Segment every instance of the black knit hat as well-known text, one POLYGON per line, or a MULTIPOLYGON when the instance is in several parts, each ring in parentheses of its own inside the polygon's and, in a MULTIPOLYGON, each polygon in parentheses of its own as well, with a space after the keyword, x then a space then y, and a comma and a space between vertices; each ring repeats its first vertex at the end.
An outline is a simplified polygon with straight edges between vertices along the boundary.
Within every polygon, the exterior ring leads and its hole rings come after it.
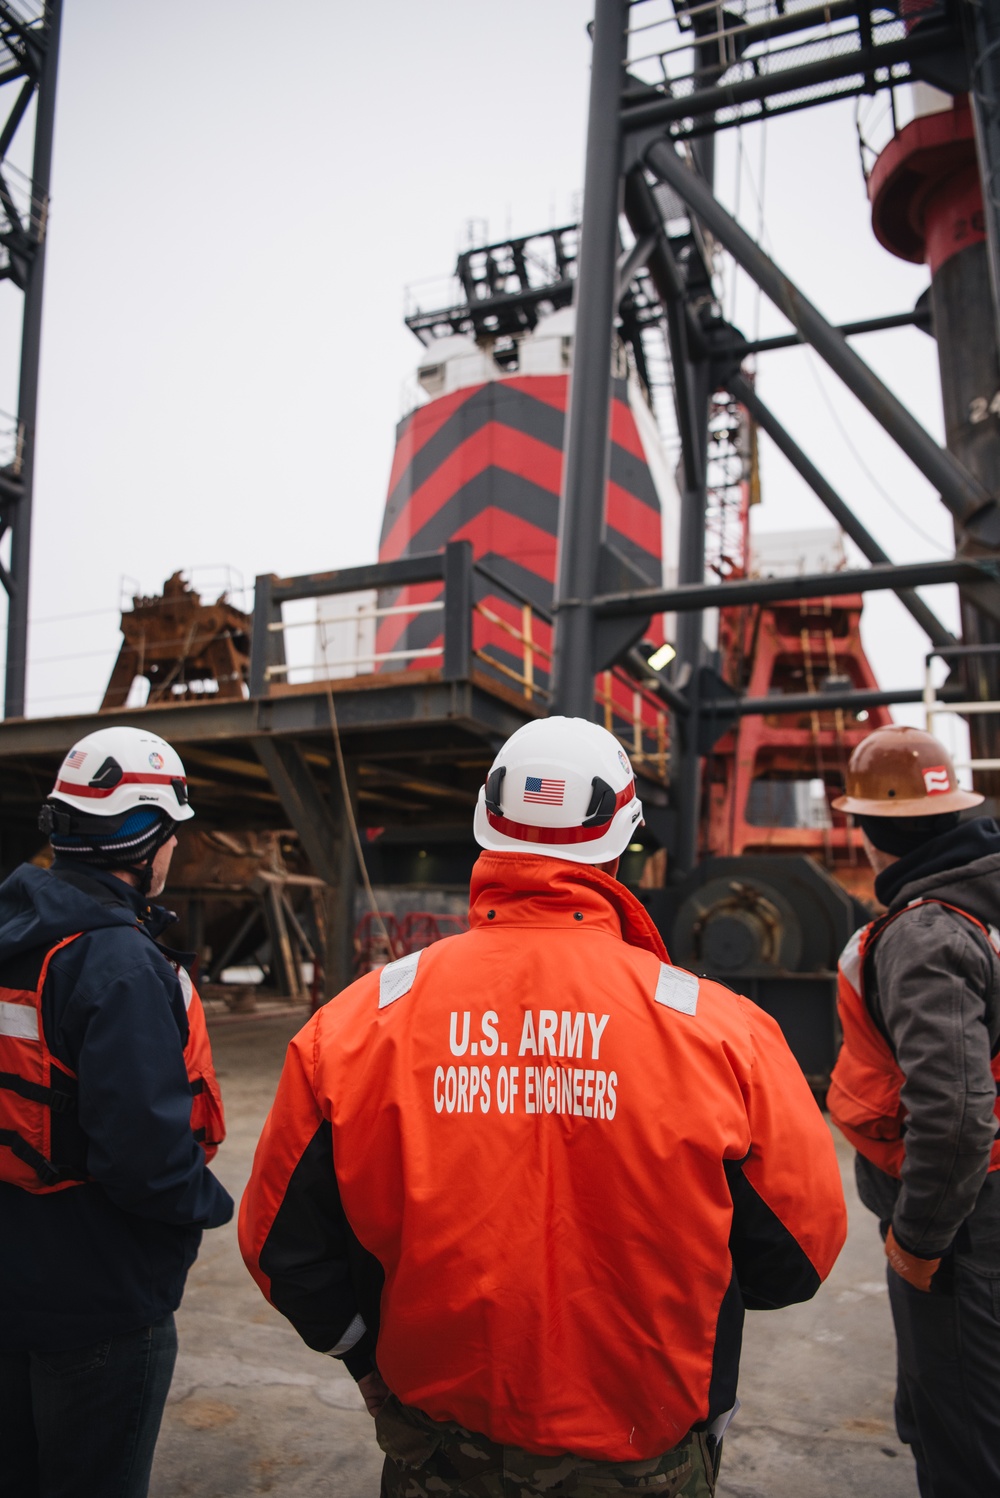
POLYGON ((71 861, 80 866, 109 870, 128 868, 144 865, 168 839, 174 828, 173 820, 159 809, 137 808, 115 829, 106 833, 94 832, 83 835, 52 832, 49 841, 58 862, 71 861))

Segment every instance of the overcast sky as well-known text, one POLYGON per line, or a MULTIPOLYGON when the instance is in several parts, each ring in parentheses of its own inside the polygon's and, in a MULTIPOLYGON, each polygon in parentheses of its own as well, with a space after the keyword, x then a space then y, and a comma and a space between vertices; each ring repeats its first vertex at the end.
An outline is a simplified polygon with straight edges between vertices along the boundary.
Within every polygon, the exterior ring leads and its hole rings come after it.
MULTIPOLYGON (((583 177, 592 0, 509 0, 501 10, 480 0, 382 0, 376 6, 305 0, 288 9, 260 0, 65 0, 46 278, 29 647, 29 711, 48 714, 96 707, 117 648, 121 590, 157 591, 171 571, 231 568, 235 580, 340 567, 374 560, 393 442, 419 346, 401 322, 406 284, 448 274, 474 220, 492 236, 543 229, 574 215, 583 177)), ((874 242, 858 158, 853 102, 825 107, 720 137, 717 191, 833 322, 909 309, 928 282, 926 270, 896 261, 874 242)), ((761 357, 758 389, 895 560, 919 560, 950 551, 950 519, 926 484, 813 355, 794 350, 761 357)), ((943 438, 935 347, 927 336, 910 329, 855 340, 855 346, 939 439, 943 438)), ((876 594, 866 604, 866 639, 883 683, 920 685, 925 640, 893 598, 876 594)), ((765 441, 759 529, 828 524, 825 512, 765 441)), ((21 296, 0 285, 0 410, 14 411, 21 296)), ((747 334, 783 331, 786 324, 750 286, 726 278, 726 309, 747 334)), ((925 594, 954 628, 954 589, 925 594)))

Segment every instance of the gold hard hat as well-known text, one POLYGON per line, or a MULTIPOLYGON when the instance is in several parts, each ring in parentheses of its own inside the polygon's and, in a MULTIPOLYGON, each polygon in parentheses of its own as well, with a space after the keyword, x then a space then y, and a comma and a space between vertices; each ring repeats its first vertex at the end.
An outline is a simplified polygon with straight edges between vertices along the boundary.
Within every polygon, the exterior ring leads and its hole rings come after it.
POLYGON ((907 726, 889 725, 872 731, 855 749, 849 763, 846 778, 846 794, 832 801, 834 809, 863 816, 910 818, 960 810, 980 804, 985 797, 959 788, 951 756, 939 740, 923 730, 907 726))

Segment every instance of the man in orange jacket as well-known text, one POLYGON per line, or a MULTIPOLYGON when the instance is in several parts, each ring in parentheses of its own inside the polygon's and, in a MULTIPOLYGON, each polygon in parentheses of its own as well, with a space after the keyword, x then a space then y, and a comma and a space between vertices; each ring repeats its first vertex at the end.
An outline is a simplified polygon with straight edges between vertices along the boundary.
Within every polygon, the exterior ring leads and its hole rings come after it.
POLYGON ((744 1307, 771 1308, 812 1297, 845 1238, 845 1210, 832 1139, 776 1023, 742 996, 672 966, 646 910, 613 876, 642 816, 629 759, 610 733, 582 719, 551 718, 524 726, 501 749, 479 798, 474 835, 485 850, 472 874, 470 930, 364 976, 321 1010, 292 1042, 240 1212, 240 1247, 257 1284, 311 1347, 342 1359, 361 1386, 385 1454, 384 1495, 583 1495, 610 1487, 653 1486, 692 1498, 714 1492, 722 1433, 734 1409, 744 1307))

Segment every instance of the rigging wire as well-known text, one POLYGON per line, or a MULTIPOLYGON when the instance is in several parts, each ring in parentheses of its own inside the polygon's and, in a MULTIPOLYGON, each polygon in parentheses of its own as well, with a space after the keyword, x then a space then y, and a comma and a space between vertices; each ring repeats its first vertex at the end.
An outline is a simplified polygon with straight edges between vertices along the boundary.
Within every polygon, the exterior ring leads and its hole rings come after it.
POLYGON ((386 945, 388 960, 392 961, 394 954, 392 942, 368 875, 350 788, 342 745, 330 674, 331 668, 327 654, 328 638, 326 630, 320 626, 317 631, 319 647, 326 672, 325 690, 344 809, 349 828, 357 865, 373 917, 379 928, 386 945))
MULTIPOLYGON (((744 163, 744 149, 743 128, 741 123, 737 129, 737 142, 733 216, 738 222, 740 214, 742 181, 744 163)), ((735 261, 731 260, 732 272, 730 284, 730 307, 727 321, 731 324, 735 324, 739 278, 739 270, 735 261)))
MULTIPOLYGON (((766 196, 767 134, 767 122, 765 118, 761 126, 761 142, 759 171, 760 181, 760 190, 757 194, 758 214, 757 242, 759 246, 765 242, 766 229, 764 204, 766 196)), ((754 340, 759 339, 763 294, 762 288, 758 285, 756 289, 756 296, 754 314, 754 340)))
POLYGON ((929 536, 893 498, 868 466, 840 418, 817 369, 812 350, 808 344, 802 344, 810 372, 835 425, 859 467, 893 512, 918 536, 937 553, 943 556, 950 555, 949 550, 939 541, 929 536))
MULTIPOLYGON (((821 378, 810 345, 803 344, 810 372, 835 425, 860 469, 889 507, 908 527, 938 554, 945 556, 950 553, 942 543, 928 535, 896 501, 885 488, 864 459, 842 421, 821 378)), ((758 220, 756 242, 770 253, 770 238, 767 232, 765 216, 767 121, 761 121, 761 144, 759 168, 760 188, 758 188, 748 159, 745 163, 750 186, 758 207, 758 220)), ((754 318, 753 342, 760 338, 760 326, 763 292, 757 285, 754 318)))

